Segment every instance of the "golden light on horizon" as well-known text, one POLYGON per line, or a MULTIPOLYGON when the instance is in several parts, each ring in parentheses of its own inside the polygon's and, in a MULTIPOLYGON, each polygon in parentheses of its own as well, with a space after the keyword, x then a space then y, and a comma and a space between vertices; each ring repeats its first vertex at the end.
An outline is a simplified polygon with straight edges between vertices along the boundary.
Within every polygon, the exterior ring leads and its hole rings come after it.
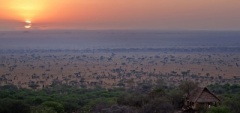
POLYGON ((30 29, 32 27, 29 25, 23 26, 27 29, 30 29))
POLYGON ((109 29, 113 28, 122 29, 140 29, 191 29, 238 29, 240 25, 239 19, 240 17, 240 1, 219 0, 217 3, 215 0, 143 0, 80 0, 0 0, 0 29, 10 28, 14 29, 23 28, 24 24, 27 28, 48 29, 55 28, 59 29, 64 28, 72 28, 101 29, 109 29), (31 27, 27 25, 31 22, 31 27), (29 23, 25 21, 29 19, 29 23))
POLYGON ((13 14, 11 15, 15 15, 16 20, 33 20, 37 18, 42 14, 39 14, 43 11, 46 6, 46 0, 38 0, 40 1, 34 0, 10 0, 8 4, 8 8, 10 9, 13 14))

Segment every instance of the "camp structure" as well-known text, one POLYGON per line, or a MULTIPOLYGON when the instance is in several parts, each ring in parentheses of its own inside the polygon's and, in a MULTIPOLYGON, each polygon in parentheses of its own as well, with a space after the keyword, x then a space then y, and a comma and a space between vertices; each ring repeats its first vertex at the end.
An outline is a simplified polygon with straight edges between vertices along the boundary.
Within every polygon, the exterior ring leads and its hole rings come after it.
POLYGON ((208 109, 209 108, 212 106, 216 106, 220 104, 221 100, 215 95, 205 87, 204 88, 198 87, 188 93, 185 97, 184 108, 183 106, 183 111, 192 110, 208 109))

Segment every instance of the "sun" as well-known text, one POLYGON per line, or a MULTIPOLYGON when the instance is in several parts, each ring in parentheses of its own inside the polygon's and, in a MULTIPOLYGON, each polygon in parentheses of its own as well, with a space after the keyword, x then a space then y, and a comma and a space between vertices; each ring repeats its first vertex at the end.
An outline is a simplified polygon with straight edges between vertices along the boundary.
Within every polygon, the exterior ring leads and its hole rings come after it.
POLYGON ((31 21, 30 20, 26 20, 25 23, 30 24, 31 24, 31 21))
POLYGON ((25 24, 24 28, 29 29, 32 27, 32 22, 30 20, 26 20, 25 22, 26 26, 25 24))
POLYGON ((30 29, 32 27, 27 25, 23 27, 27 28, 25 29, 30 29))

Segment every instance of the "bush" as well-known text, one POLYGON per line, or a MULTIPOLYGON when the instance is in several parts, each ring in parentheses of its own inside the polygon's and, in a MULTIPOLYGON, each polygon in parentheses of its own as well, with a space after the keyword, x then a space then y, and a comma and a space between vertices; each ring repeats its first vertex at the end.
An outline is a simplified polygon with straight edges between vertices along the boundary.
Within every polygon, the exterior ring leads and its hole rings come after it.
POLYGON ((152 101, 145 105, 143 107, 142 113, 173 113, 174 109, 174 108, 171 104, 166 98, 159 98, 152 100, 152 101))
POLYGON ((207 113, 231 113, 229 108, 225 107, 218 106, 220 107, 212 107, 209 109, 208 109, 207 113))
POLYGON ((2 99, 4 100, 0 100, 0 113, 30 113, 30 106, 26 104, 21 101, 14 100, 10 99, 2 99))
POLYGON ((64 112, 64 108, 62 104, 55 102, 51 101, 47 101, 47 102, 42 103, 42 107, 43 106, 51 108, 58 113, 63 113, 64 112))
POLYGON ((56 111, 49 107, 43 106, 39 106, 37 107, 33 107, 31 111, 31 113, 58 113, 56 111))

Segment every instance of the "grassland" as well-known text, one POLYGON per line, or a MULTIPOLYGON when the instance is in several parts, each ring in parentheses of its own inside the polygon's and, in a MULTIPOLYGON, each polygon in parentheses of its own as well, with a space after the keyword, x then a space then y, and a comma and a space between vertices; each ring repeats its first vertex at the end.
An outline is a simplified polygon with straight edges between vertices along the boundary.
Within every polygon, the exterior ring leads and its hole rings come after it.
POLYGON ((115 51, 103 51, 99 52, 93 51, 55 50, 46 50, 42 51, 38 50, 33 50, 31 51, 24 51, 2 52, 0 55, 0 85, 7 85, 12 84, 22 88, 29 88, 40 89, 55 83, 67 84, 69 85, 83 87, 92 87, 99 86, 107 88, 114 87, 126 87, 130 88, 142 83, 146 83, 155 84, 158 80, 162 80, 166 81, 168 85, 176 85, 185 80, 192 80, 202 86, 216 83, 223 84, 228 83, 232 84, 240 82, 240 75, 239 77, 240 69, 239 65, 240 63, 240 56, 239 52, 223 52, 219 51, 215 52, 180 51, 172 51, 168 52, 158 51, 115 51))

